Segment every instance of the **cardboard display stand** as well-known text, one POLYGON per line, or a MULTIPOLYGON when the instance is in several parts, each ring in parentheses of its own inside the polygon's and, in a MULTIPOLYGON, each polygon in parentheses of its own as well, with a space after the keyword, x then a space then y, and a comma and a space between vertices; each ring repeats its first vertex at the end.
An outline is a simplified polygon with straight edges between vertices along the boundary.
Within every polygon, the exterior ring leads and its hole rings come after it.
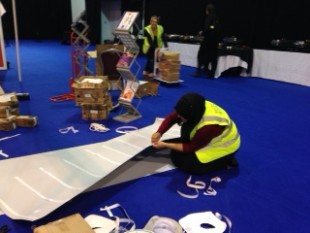
POLYGON ((125 51, 118 62, 116 68, 121 75, 124 80, 125 87, 121 94, 119 98, 119 102, 121 109, 121 113, 112 119, 123 122, 129 122, 137 119, 141 117, 141 115, 137 109, 141 101, 140 99, 134 107, 133 100, 137 91, 139 87, 139 81, 136 77, 141 68, 139 64, 136 60, 140 49, 132 35, 131 36, 130 30, 139 13, 135 12, 128 11, 124 13, 124 14, 120 23, 116 29, 115 28, 114 34, 118 37, 125 47, 125 51))

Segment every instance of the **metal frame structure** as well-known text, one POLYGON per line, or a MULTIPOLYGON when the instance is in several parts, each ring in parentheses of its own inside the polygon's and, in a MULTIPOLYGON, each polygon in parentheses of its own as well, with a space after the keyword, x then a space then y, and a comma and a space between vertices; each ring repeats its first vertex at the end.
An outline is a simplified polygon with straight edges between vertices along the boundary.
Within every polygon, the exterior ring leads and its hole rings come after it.
POLYGON ((72 85, 75 80, 84 75, 89 75, 93 73, 88 67, 89 57, 87 53, 87 49, 90 45, 90 41, 87 37, 89 30, 89 26, 85 20, 83 19, 87 11, 83 11, 77 19, 72 23, 71 28, 70 40, 71 52, 70 54, 71 58, 71 75, 69 83, 70 89, 70 93, 63 94, 51 97, 50 100, 56 102, 61 102, 71 100, 75 98, 73 91, 72 85))
POLYGON ((126 52, 132 54, 132 60, 128 66, 124 67, 118 67, 117 65, 117 70, 121 75, 124 81, 125 86, 124 91, 127 89, 131 91, 131 98, 123 98, 121 93, 119 100, 119 104, 121 108, 120 114, 112 119, 123 122, 129 122, 137 119, 141 117, 141 115, 137 109, 141 103, 141 99, 139 99, 138 103, 134 106, 132 102, 134 96, 139 86, 139 81, 136 77, 142 67, 139 64, 136 60, 139 53, 140 49, 136 42, 135 37, 131 35, 130 30, 134 23, 139 13, 135 12, 128 11, 124 13, 124 14, 118 26, 114 31, 114 35, 117 36, 122 43, 125 47, 126 52))

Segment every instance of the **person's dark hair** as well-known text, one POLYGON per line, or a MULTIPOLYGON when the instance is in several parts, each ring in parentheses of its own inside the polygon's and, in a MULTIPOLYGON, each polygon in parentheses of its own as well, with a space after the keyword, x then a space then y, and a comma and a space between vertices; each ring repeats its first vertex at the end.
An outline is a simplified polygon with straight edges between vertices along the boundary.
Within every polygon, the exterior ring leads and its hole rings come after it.
POLYGON ((215 10, 215 6, 212 4, 208 4, 206 7, 207 12, 208 10, 209 15, 215 15, 216 14, 215 10))
POLYGON ((179 99, 175 106, 175 109, 178 114, 186 119, 189 123, 193 124, 197 124, 199 122, 203 115, 205 111, 205 98, 199 94, 192 92, 184 95, 179 99))

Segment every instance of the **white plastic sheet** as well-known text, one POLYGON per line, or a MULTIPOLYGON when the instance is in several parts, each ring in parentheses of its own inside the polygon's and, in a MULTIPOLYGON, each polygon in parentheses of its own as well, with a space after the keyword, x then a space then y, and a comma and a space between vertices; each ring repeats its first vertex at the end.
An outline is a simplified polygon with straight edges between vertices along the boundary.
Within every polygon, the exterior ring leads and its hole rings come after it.
MULTIPOLYGON (((0 161, 0 188, 0 209, 8 216, 13 219, 17 219, 33 221, 42 218, 85 190, 109 174, 144 149, 150 146, 150 141, 151 135, 158 127, 161 122, 157 120, 153 125, 128 133, 108 141, 82 146, 25 156, 20 158, 8 159, 0 161)), ((179 126, 176 125, 167 132, 162 139, 167 139, 179 136, 179 126)))

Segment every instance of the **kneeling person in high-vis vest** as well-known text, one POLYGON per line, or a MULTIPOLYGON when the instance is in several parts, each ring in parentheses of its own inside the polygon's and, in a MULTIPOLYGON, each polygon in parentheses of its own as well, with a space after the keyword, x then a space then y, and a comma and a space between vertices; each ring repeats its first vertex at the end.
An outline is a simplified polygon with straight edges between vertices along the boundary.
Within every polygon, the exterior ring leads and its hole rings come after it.
POLYGON ((166 148, 171 149, 171 158, 174 165, 187 172, 195 174, 202 174, 217 170, 224 169, 230 167, 237 167, 238 163, 235 158, 235 154, 238 150, 240 146, 240 136, 237 128, 235 124, 230 118, 226 111, 219 106, 207 100, 199 94, 195 93, 187 93, 180 98, 174 107, 174 111, 167 115, 156 132, 152 134, 151 140, 154 148, 166 148), (181 125, 181 137, 163 141, 160 140, 161 136, 171 128, 175 124, 181 125))

